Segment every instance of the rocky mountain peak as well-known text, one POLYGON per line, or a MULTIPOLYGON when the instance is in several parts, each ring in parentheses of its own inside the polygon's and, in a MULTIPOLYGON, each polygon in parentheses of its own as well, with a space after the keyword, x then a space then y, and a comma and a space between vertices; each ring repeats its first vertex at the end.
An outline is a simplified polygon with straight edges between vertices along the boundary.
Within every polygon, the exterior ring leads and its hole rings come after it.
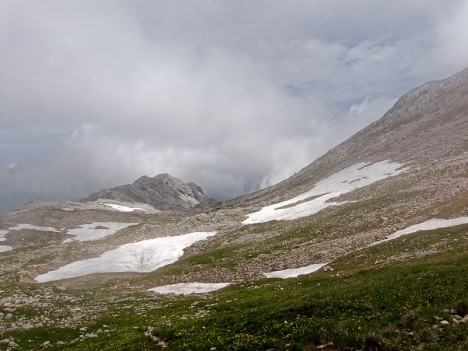
POLYGON ((152 205, 156 209, 164 211, 171 210, 188 210, 199 204, 214 202, 214 200, 207 197, 199 186, 194 183, 187 183, 166 173, 157 175, 154 177, 143 176, 137 179, 134 183, 103 190, 92 194, 81 200, 82 202, 91 201, 95 201, 101 199, 106 199, 122 201, 133 203, 144 203, 152 205))

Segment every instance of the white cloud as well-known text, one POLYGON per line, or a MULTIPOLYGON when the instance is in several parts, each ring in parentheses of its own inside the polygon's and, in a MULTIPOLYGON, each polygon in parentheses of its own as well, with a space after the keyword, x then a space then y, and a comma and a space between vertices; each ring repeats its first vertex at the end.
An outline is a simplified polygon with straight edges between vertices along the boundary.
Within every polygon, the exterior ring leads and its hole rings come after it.
POLYGON ((443 16, 436 29, 435 43, 436 43, 435 53, 437 60, 447 67, 446 70, 454 71, 463 69, 467 67, 468 63, 468 1, 462 1, 460 6, 453 12, 445 16, 443 16))
POLYGON ((396 101, 394 98, 383 96, 376 98, 366 97, 362 102, 353 103, 347 112, 344 121, 340 125, 343 129, 343 133, 345 137, 349 137, 351 135, 347 135, 346 130, 361 129, 374 121, 376 116, 382 116, 393 106, 396 101))

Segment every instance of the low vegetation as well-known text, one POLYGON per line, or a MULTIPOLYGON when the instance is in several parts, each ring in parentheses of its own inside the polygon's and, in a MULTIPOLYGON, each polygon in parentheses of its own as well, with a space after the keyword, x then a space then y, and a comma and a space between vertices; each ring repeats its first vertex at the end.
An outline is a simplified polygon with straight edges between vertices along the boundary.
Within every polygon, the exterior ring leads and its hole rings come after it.
MULTIPOLYGON (((335 270, 287 280, 263 279, 258 281, 231 286, 217 293, 196 297, 169 297, 136 292, 109 299, 102 288, 92 291, 83 287, 73 292, 80 296, 80 303, 94 313, 99 312, 87 324, 74 328, 64 328, 58 323, 52 327, 0 332, 1 338, 13 338, 24 350, 39 349, 46 341, 50 341, 50 350, 288 350, 312 350, 319 348, 330 350, 466 350, 468 346, 468 323, 459 322, 457 318, 466 316, 468 307, 468 276, 467 225, 413 235, 347 255, 331 264, 335 270), (405 259, 383 264, 379 260, 391 258, 407 249, 414 253, 430 249, 435 245, 441 250, 423 255, 410 255, 405 259)), ((7 344, 1 344, 0 350, 6 350, 7 344)))

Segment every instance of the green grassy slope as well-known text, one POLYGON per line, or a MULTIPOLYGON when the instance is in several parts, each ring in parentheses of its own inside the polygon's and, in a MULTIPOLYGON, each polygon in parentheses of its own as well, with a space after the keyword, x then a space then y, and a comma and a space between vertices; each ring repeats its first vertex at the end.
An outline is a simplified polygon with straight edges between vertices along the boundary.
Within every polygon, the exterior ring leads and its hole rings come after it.
MULTIPOLYGON (((219 350, 313 350, 319 345, 328 345, 328 350, 468 350, 468 324, 454 324, 446 328, 436 328, 442 318, 452 323, 452 315, 449 311, 455 308, 459 314, 468 314, 468 225, 417 233, 373 247, 354 252, 332 263, 335 270, 330 273, 321 272, 308 276, 285 280, 267 279, 232 286, 219 292, 197 297, 169 297, 138 293, 112 300, 102 292, 81 291, 84 301, 79 302, 91 310, 99 304, 100 315, 86 326, 86 332, 75 329, 62 329, 59 324, 48 328, 0 333, 1 338, 12 336, 21 341, 21 349, 38 349, 40 344, 47 340, 54 344, 60 340, 67 344, 52 346, 51 350, 209 350, 215 347, 219 350), (97 332, 98 336, 79 341, 80 334, 97 332), (150 325, 153 329, 151 335, 144 335, 150 325), (391 257, 399 257, 396 262, 391 257)), ((5 350, 7 345, 1 345, 0 349, 5 350)))

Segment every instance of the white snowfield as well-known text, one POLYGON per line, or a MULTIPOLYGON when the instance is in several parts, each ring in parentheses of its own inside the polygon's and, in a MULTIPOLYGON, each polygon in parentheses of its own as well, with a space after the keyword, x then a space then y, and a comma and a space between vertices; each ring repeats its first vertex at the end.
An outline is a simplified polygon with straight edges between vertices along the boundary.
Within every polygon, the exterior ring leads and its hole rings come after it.
POLYGON ((298 276, 312 273, 317 271, 322 267, 328 264, 326 263, 321 263, 317 264, 313 264, 308 266, 291 269, 270 272, 268 273, 262 273, 268 278, 282 278, 282 279, 298 277, 298 276))
MULTIPOLYGON (((2 241, 6 241, 6 237, 5 236, 11 231, 17 231, 25 229, 32 230, 40 231, 53 232, 60 232, 60 231, 54 228, 50 227, 44 227, 27 224, 19 224, 13 227, 12 227, 7 230, 0 230, 0 242, 2 241)), ((13 247, 4 245, 0 247, 0 252, 4 252, 12 250, 12 248, 13 247)))
POLYGON ((335 198, 341 195, 366 186, 389 177, 395 176, 407 170, 401 163, 393 163, 387 160, 372 164, 364 162, 356 164, 330 176, 316 183, 313 189, 305 193, 291 199, 279 203, 264 207, 260 210, 249 215, 242 223, 247 224, 261 223, 273 220, 291 220, 312 215, 327 207, 341 205, 347 203, 347 201, 339 202, 328 202, 328 200, 335 198))
POLYGON ((4 245, 0 245, 0 253, 10 251, 14 249, 10 246, 4 245))
POLYGON ((20 230, 24 229, 40 231, 59 232, 61 231, 51 227, 46 227, 38 226, 27 224, 19 224, 14 227, 9 228, 10 231, 20 230))
MULTIPOLYGON (((87 241, 98 240, 113 234, 130 226, 136 225, 139 223, 128 223, 106 222, 93 222, 95 223, 81 225, 77 228, 68 230, 66 233, 75 237, 64 240, 63 243, 66 243, 74 241, 87 241)), ((0 241, 6 241, 5 235, 12 231, 18 231, 24 229, 48 232, 61 232, 57 229, 52 227, 44 227, 27 224, 19 224, 6 230, 0 230, 0 241)), ((3 251, 7 251, 4 247, 3 251)), ((9 246, 4 246, 7 247, 11 249, 9 246)))
POLYGON ((106 252, 99 257, 77 261, 64 266, 58 269, 38 276, 34 279, 40 283, 57 280, 82 276, 97 273, 126 272, 150 272, 162 267, 176 262, 183 254, 184 249, 199 241, 204 240, 212 236, 216 235, 216 232, 195 232, 184 235, 151 239, 123 245, 116 249, 106 252))
MULTIPOLYGON (((12 227, 7 230, 0 230, 0 242, 2 241, 6 241, 6 240, 5 236, 11 231, 18 231, 24 229, 40 231, 56 232, 60 231, 56 229, 51 227, 46 227, 36 226, 28 224, 19 224, 13 227, 12 227)), ((9 251, 13 250, 13 247, 5 245, 0 245, 0 253, 9 251)))
POLYGON ((176 284, 161 286, 149 289, 147 290, 161 294, 189 295, 190 294, 203 294, 222 289, 231 284, 228 283, 180 283, 176 284))
POLYGON ((98 240, 103 238, 114 234, 121 230, 134 225, 136 225, 139 223, 128 223, 106 222, 93 222, 95 223, 79 225, 79 228, 69 229, 66 233, 75 237, 64 240, 63 243, 66 243, 74 241, 81 241, 79 242, 98 240))
POLYGON ((375 242, 368 246, 374 246, 400 237, 406 235, 420 231, 427 231, 437 229, 446 228, 450 227, 464 224, 468 224, 468 217, 458 217, 460 218, 446 219, 433 219, 399 230, 392 234, 386 237, 386 239, 375 242))
POLYGON ((146 213, 146 209, 138 207, 132 207, 121 205, 106 203, 104 205, 112 208, 118 211, 122 212, 126 212, 141 211, 145 211, 146 213))
POLYGON ((7 230, 0 230, 0 241, 6 241, 5 235, 9 233, 9 231, 7 230))

